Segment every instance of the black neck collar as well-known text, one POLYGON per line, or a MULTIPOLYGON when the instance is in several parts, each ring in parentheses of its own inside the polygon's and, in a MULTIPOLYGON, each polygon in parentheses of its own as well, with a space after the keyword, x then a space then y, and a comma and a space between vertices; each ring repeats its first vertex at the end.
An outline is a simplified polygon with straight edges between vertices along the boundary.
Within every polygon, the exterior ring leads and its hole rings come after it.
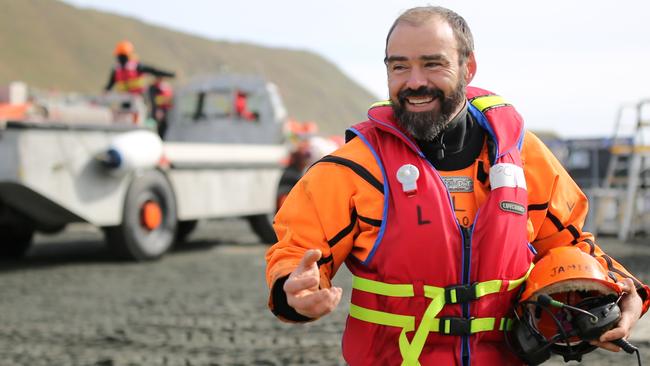
POLYGON ((463 169, 471 165, 481 152, 485 135, 485 131, 473 120, 466 104, 464 108, 453 118, 447 127, 437 136, 431 141, 425 141, 417 140, 417 143, 427 159, 431 162, 436 169, 446 171, 463 169))

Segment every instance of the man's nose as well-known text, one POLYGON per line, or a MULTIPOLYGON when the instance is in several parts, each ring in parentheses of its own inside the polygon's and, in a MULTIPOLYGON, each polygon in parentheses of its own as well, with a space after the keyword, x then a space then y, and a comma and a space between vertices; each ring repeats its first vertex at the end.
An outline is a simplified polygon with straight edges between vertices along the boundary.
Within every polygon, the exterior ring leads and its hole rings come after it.
POLYGON ((423 86, 427 86, 428 82, 426 75, 421 69, 417 67, 413 67, 410 72, 409 77, 407 81, 407 87, 413 90, 416 90, 423 86))

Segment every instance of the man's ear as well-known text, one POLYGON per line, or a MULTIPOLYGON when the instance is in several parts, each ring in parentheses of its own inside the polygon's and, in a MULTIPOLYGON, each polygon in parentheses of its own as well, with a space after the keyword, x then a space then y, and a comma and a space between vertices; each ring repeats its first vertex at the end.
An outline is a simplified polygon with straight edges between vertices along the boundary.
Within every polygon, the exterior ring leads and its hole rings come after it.
POLYGON ((475 75, 477 70, 477 66, 474 53, 472 51, 469 55, 465 65, 466 71, 465 75, 465 79, 466 85, 469 85, 470 83, 473 79, 475 75))

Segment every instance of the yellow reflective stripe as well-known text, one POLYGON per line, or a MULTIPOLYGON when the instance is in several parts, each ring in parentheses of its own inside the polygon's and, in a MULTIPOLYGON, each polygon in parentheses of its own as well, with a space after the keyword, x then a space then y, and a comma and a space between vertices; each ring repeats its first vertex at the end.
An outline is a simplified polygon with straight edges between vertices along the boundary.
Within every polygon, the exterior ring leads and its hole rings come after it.
POLYGON ((474 334, 475 333, 494 330, 496 322, 496 318, 485 317, 487 318, 476 318, 470 319, 470 333, 474 334))
POLYGON ((424 344, 431 330, 432 323, 445 304, 444 296, 434 296, 424 313, 420 324, 416 331, 410 344, 406 338, 405 332, 401 332, 399 342, 400 348, 400 352, 403 358, 403 362, 402 365, 419 365, 418 360, 424 346, 424 344))
POLYGON ((534 263, 531 263, 525 275, 520 278, 515 280, 511 280, 507 288, 507 291, 510 291, 515 288, 521 285, 528 277, 534 266, 534 263))
MULTIPOLYGON (((350 303, 350 316, 357 319, 371 323, 402 328, 399 339, 400 352, 403 359, 402 366, 421 366, 418 360, 429 332, 440 332, 441 319, 435 318, 445 305, 444 288, 424 285, 424 296, 432 299, 424 313, 420 324, 415 333, 410 343, 405 333, 415 330, 415 317, 367 309, 350 303)), ((380 295, 400 297, 414 297, 413 285, 407 284, 390 284, 353 276, 353 288, 359 290, 380 295)), ((475 294, 477 298, 490 294, 499 292, 504 280, 491 280, 475 284, 475 294)), ((486 331, 495 330, 496 318, 470 318, 470 334, 486 331)), ((527 278, 534 265, 532 263, 525 275, 518 279, 509 281, 507 291, 514 289, 523 283, 527 278)), ((510 330, 512 326, 512 319, 502 318, 499 325, 499 330, 510 330)), ((451 322, 447 321, 442 326, 442 333, 450 333, 451 322)), ((450 300, 455 303, 457 299, 456 290, 452 289, 450 293, 450 300)))
POLYGON ((482 96, 474 98, 469 102, 482 112, 491 107, 509 104, 503 97, 496 95, 485 95, 487 96, 482 96))
POLYGON ((444 289, 445 288, 426 285, 424 285, 423 288, 424 296, 428 298, 434 298, 440 296, 442 297, 444 303, 444 289))
POLYGON ((370 108, 378 107, 383 106, 388 106, 392 104, 390 100, 385 100, 383 101, 379 101, 372 104, 370 108))
POLYGON ((363 321, 376 324, 403 328, 404 330, 408 332, 413 330, 415 326, 415 317, 411 316, 401 315, 378 311, 365 308, 352 304, 350 305, 350 316, 363 321))
POLYGON ((406 331, 403 330, 400 334, 398 342, 401 356, 402 356, 402 361, 401 366, 421 366, 417 358, 414 360, 408 355, 411 345, 408 340, 406 336, 406 331))
POLYGON ((117 81, 115 84, 115 86, 116 90, 121 91, 126 91, 128 90, 127 85, 124 81, 117 81))
MULTIPOLYGON (((375 324, 404 328, 408 333, 414 329, 415 319, 413 316, 401 315, 378 311, 365 308, 352 304, 350 305, 350 314, 353 318, 375 324)), ((492 317, 486 317, 484 318, 474 318, 470 319, 470 331, 472 334, 480 332, 496 330, 496 318, 492 317)), ((450 333, 450 321, 444 322, 442 331, 440 328, 441 319, 433 317, 430 320, 429 332, 450 333)), ((508 318, 502 318, 500 322, 498 330, 510 330, 512 326, 512 320, 508 318)))
POLYGON ((476 298, 481 297, 486 295, 495 293, 499 292, 503 282, 502 280, 489 280, 491 281, 486 281, 476 284, 475 290, 476 298))
MULTIPOLYGON (((353 282, 352 286, 354 289, 385 296, 410 297, 414 296, 413 286, 409 284, 391 284, 367 279, 356 276, 353 276, 353 282)), ((476 284, 475 289, 475 293, 477 298, 490 294, 499 292, 503 282, 502 280, 491 280, 482 282, 476 284)), ((527 279, 535 264, 531 263, 525 275, 515 280, 510 280, 506 291, 510 291, 519 286, 527 279)), ((424 285, 424 297, 433 298, 444 294, 444 288, 426 285, 424 285)), ((450 292, 452 302, 456 302, 456 289, 450 292)))
POLYGON ((140 88, 144 87, 144 81, 143 77, 138 77, 133 79, 127 80, 127 84, 131 90, 132 87, 133 88, 140 88))
POLYGON ((500 324, 499 330, 502 331, 509 331, 512 329, 513 325, 513 319, 507 318, 502 318, 500 324))
POLYGON ((353 280, 352 287, 355 289, 375 294, 388 296, 403 297, 413 297, 414 293, 413 286, 409 284, 390 284, 372 280, 361 278, 362 277, 353 276, 353 280))
POLYGON ((171 100, 173 99, 168 96, 160 95, 158 95, 154 97, 154 103, 157 105, 162 105, 171 104, 171 100))

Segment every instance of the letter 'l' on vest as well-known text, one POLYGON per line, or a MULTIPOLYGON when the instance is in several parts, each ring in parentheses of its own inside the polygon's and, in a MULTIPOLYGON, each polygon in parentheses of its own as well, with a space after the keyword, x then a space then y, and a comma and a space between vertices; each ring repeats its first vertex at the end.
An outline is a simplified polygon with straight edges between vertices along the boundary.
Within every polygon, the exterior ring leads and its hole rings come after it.
POLYGON ((116 90, 136 94, 141 94, 144 90, 144 81, 142 73, 139 72, 137 68, 138 64, 137 61, 130 60, 123 66, 118 63, 115 67, 115 74, 116 90))
POLYGON ((527 192, 520 154, 524 131, 522 117, 502 98, 482 89, 467 87, 468 111, 495 144, 495 153, 490 162, 490 192, 484 204, 479 208, 472 227, 468 229, 459 226, 453 210, 451 197, 440 176, 418 147, 395 122, 391 106, 386 103, 374 105, 369 111, 369 120, 354 126, 349 130, 369 147, 381 169, 384 181, 384 205, 382 225, 372 251, 365 260, 350 256, 346 262, 354 277, 350 312, 343 338, 343 354, 349 365, 508 365, 521 363, 506 347, 503 332, 510 327, 508 316, 517 289, 527 276, 533 257, 527 241, 527 192))

